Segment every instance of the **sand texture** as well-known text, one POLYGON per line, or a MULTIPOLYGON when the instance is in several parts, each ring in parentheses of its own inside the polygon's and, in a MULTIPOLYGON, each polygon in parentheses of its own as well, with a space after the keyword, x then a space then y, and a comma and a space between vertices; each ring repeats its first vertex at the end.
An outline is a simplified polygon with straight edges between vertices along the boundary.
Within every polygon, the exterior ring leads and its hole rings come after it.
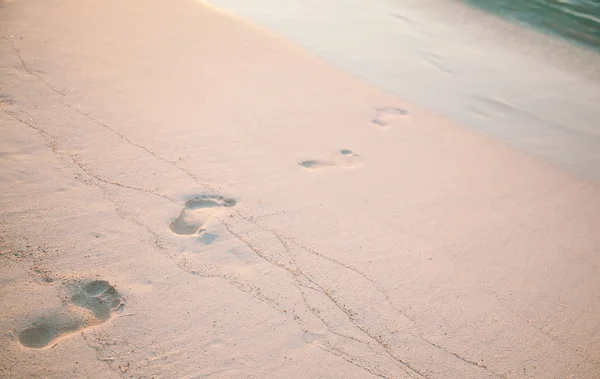
POLYGON ((600 191, 598 187, 369 86, 332 67, 276 35, 193 1, 27 0, 0 4, 0 377, 103 378, 600 378, 600 191))

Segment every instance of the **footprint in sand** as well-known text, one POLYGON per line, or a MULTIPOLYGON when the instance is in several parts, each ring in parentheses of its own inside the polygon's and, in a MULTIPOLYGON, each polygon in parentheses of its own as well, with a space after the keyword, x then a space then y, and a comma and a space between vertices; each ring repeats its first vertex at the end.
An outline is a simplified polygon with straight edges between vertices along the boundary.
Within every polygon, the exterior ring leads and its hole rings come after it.
POLYGON ((348 149, 342 149, 331 158, 327 160, 306 160, 297 163, 301 166, 308 169, 317 169, 327 167, 351 167, 360 160, 361 156, 348 149))
POLYGON ((101 280, 95 280, 86 284, 70 298, 73 304, 79 307, 84 308, 91 312, 96 319, 103 322, 109 319, 113 311, 119 308, 123 305, 123 299, 113 286, 110 285, 107 281, 101 280))
POLYGON ((101 324, 110 319, 112 315, 124 305, 123 297, 105 280, 94 280, 78 283, 71 288, 71 303, 67 305, 67 309, 57 310, 47 315, 40 316, 32 322, 30 326, 21 331, 18 336, 19 342, 24 346, 29 348, 42 349, 56 344, 60 340, 88 327, 101 324), (74 306, 71 310, 70 304, 74 306))
POLYGON ((216 239, 216 235, 204 233, 205 231, 204 226, 214 217, 215 213, 219 208, 232 207, 237 203, 235 199, 214 195, 208 195, 197 195, 186 202, 183 209, 178 217, 170 223, 170 227, 171 231, 179 235, 193 235, 199 232, 203 234, 200 241, 205 244, 210 244, 216 239))
POLYGON ((376 109, 376 115, 372 122, 375 125, 382 128, 387 126, 395 121, 399 119, 406 118, 410 113, 406 110, 401 108, 393 107, 383 107, 376 109))

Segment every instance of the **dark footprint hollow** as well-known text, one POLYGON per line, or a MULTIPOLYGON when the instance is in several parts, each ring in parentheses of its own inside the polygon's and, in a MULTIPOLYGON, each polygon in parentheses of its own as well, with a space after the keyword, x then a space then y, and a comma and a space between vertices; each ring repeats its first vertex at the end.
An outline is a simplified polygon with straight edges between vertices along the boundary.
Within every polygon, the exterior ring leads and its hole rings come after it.
POLYGON ((23 346, 31 348, 39 349, 47 347, 53 341, 61 335, 76 331, 82 327, 81 322, 76 319, 71 319, 64 317, 54 315, 49 317, 44 317, 35 322, 29 327, 20 332, 18 337, 19 341, 23 346))
POLYGON ((179 216, 171 222, 170 227, 171 231, 179 235, 192 235, 197 233, 208 221, 212 216, 210 211, 201 212, 200 210, 215 208, 232 207, 236 205, 237 201, 232 198, 228 198, 223 196, 202 194, 195 196, 187 201, 179 216))
POLYGON ((304 161, 297 163, 301 166, 307 168, 315 168, 321 164, 318 161, 314 160, 306 160, 308 161, 304 161))
POLYGON ((106 281, 102 280, 98 280, 88 283, 84 288, 85 292, 90 296, 95 296, 100 295, 105 292, 110 288, 111 288, 110 284, 106 281))
POLYGON ((203 233, 199 239, 201 243, 205 245, 209 245, 213 243, 218 237, 216 234, 208 233, 203 233))
POLYGON ((206 208, 223 207, 232 207, 236 205, 236 200, 232 198, 214 195, 198 195, 189 200, 185 204, 185 208, 190 210, 206 208))
POLYGON ((20 332, 18 336, 19 342, 24 346, 30 348, 41 349, 49 346, 61 336, 74 333, 87 327, 101 323, 109 319, 114 311, 120 308, 124 303, 123 298, 114 287, 104 280, 94 280, 77 284, 74 289, 75 293, 70 299, 75 306, 88 310, 94 316, 95 321, 88 312, 78 313, 57 310, 36 319, 31 325, 20 332))
POLYGON ((21 344, 27 347, 34 348, 42 348, 48 345, 51 341, 57 337, 59 333, 58 329, 49 324, 43 323, 38 323, 22 331, 19 335, 19 340, 21 344))
POLYGON ((84 285, 82 289, 73 295, 71 299, 74 305, 87 309, 93 314, 95 318, 101 321, 105 321, 110 318, 112 312, 124 305, 122 297, 115 288, 106 281, 102 280, 94 280, 84 285))
POLYGON ((401 108, 393 107, 385 107, 381 108, 376 108, 377 113, 382 114, 386 114, 400 116, 405 116, 409 114, 410 113, 406 110, 401 108))
POLYGON ((372 121, 373 124, 378 126, 383 127, 387 126, 391 118, 395 118, 404 117, 409 115, 408 111, 404 109, 396 107, 382 107, 376 109, 376 117, 372 121))

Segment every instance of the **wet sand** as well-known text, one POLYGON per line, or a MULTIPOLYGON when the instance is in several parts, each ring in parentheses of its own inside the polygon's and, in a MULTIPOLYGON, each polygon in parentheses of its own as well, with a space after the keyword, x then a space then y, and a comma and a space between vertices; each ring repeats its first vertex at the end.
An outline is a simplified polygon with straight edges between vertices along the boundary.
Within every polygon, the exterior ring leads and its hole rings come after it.
POLYGON ((228 10, 270 29, 303 46, 336 67, 409 101, 425 106, 463 126, 488 135, 585 178, 600 182, 600 106, 600 55, 536 31, 513 24, 485 12, 467 7, 462 0, 330 0, 326 1, 264 0, 207 0, 212 4, 228 10))
POLYGON ((596 186, 349 76, 282 38, 200 4, 188 0, 127 2, 89 0, 33 1, 0 3, 2 34, 0 41, 0 263, 0 377, 181 377, 266 378, 270 377, 385 378, 597 378, 600 374, 600 302, 599 248, 600 190, 596 186))

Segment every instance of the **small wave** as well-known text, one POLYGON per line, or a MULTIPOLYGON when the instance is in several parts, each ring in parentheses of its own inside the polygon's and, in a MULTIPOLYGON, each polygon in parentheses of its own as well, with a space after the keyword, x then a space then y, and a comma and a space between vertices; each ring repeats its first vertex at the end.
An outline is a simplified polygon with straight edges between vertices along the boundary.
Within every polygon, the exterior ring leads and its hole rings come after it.
POLYGON ((535 0, 525 1, 503 0, 464 0, 469 4, 494 13, 510 20, 536 28, 547 33, 555 35, 591 49, 600 52, 600 1, 578 0, 535 0))

